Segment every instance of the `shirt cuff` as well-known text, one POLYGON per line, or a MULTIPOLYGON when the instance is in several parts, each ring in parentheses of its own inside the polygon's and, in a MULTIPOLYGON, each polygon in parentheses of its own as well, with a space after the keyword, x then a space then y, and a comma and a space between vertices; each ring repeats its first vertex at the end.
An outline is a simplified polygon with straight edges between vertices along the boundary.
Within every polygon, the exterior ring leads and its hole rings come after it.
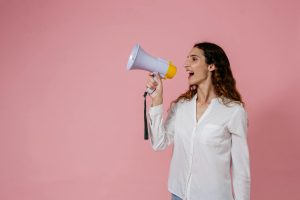
POLYGON ((163 104, 159 104, 161 105, 154 106, 149 108, 149 115, 151 116, 159 114, 162 114, 163 112, 163 104))

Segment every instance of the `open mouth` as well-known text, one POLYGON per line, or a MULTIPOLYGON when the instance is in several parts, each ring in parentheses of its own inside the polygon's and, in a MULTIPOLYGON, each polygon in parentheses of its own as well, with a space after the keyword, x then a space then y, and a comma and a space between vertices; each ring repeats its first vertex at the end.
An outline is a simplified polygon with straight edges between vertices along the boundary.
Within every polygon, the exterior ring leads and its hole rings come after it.
POLYGON ((189 78, 193 76, 194 74, 195 73, 191 71, 187 71, 188 77, 189 78))

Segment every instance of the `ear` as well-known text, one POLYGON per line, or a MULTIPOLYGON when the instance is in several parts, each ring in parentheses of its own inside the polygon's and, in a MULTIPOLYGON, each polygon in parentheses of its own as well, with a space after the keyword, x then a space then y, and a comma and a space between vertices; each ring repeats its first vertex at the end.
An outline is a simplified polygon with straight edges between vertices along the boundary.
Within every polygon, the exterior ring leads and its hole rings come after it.
POLYGON ((214 64, 210 64, 209 66, 208 64, 208 69, 210 72, 215 70, 216 68, 214 64))

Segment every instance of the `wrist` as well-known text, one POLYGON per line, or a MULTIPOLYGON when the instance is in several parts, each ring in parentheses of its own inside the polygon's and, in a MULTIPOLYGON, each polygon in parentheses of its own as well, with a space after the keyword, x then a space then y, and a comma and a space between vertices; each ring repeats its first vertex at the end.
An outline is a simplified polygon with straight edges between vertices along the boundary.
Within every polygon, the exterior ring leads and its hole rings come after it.
POLYGON ((152 105, 150 106, 154 106, 161 105, 163 102, 163 98, 161 97, 156 97, 152 99, 152 105))

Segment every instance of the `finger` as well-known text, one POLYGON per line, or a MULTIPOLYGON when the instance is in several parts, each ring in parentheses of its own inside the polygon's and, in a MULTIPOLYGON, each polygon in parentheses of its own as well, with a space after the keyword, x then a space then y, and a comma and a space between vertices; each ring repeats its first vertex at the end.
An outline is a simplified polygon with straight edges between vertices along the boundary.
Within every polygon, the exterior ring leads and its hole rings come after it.
POLYGON ((148 81, 146 84, 146 85, 155 86, 155 83, 151 81, 148 81))
POLYGON ((155 79, 152 77, 150 77, 150 81, 153 83, 157 83, 155 79))
POLYGON ((148 83, 147 82, 146 87, 154 89, 157 88, 155 87, 157 86, 152 83, 148 83))
POLYGON ((159 73, 157 73, 156 75, 155 73, 156 81, 157 79, 160 83, 162 79, 159 73))

